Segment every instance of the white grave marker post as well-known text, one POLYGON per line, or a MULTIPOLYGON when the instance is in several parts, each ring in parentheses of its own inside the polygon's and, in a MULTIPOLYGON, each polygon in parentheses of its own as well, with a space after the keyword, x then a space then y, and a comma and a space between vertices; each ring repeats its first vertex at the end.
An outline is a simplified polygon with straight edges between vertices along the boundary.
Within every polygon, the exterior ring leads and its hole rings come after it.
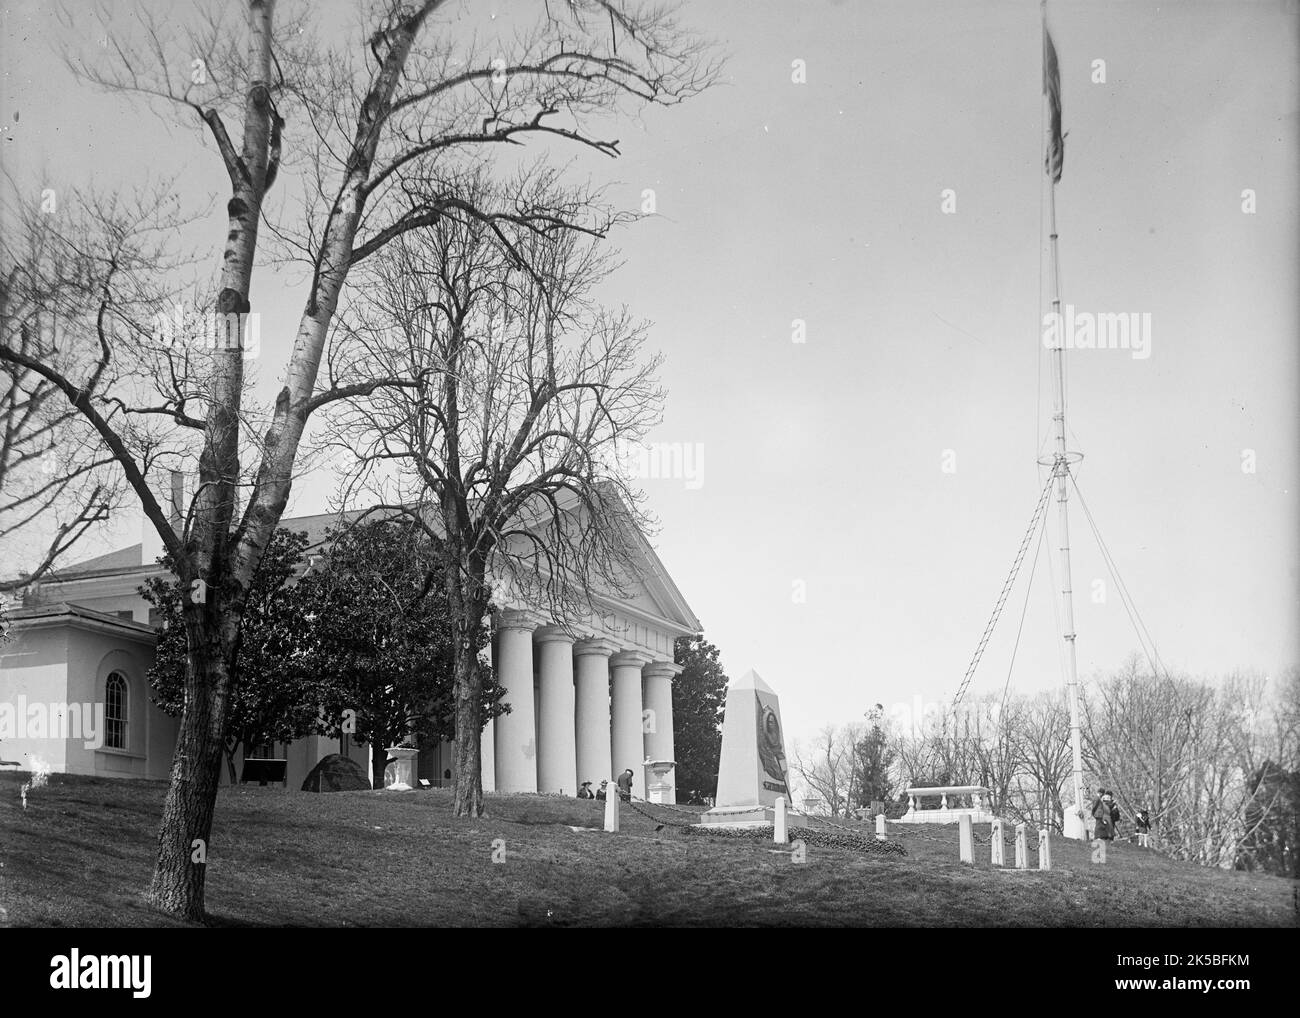
POLYGON ((878 814, 875 819, 876 821, 876 836, 878 840, 883 841, 887 839, 886 824, 886 818, 884 814, 878 814))
POLYGON ((612 781, 607 785, 604 824, 604 832, 617 833, 619 829, 619 797, 616 783, 612 781))
POLYGON ((787 804, 784 796, 778 796, 775 801, 774 824, 774 844, 784 844, 788 843, 787 826, 787 804))
POLYGON ((1003 822, 1000 818, 992 821, 991 830, 991 864, 995 866, 1005 866, 1003 822))
POLYGON ((969 815, 962 815, 959 819, 959 844, 960 862, 973 864, 973 836, 971 819, 969 815))
POLYGON ((1051 870, 1051 830, 1046 828, 1039 831, 1039 870, 1051 870))
POLYGON ((1028 869, 1027 854, 1027 840, 1026 825, 1022 823, 1016 825, 1015 846, 1015 867, 1018 869, 1028 869))

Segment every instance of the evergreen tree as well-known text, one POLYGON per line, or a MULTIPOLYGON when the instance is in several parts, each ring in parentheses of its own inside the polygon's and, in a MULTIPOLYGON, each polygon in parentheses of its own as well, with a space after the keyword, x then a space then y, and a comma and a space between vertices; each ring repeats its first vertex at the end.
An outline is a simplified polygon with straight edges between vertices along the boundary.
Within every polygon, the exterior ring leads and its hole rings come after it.
POLYGON ((675 644, 675 662, 684 668, 674 682, 672 692, 676 765, 674 774, 678 801, 702 804, 716 795, 721 746, 721 731, 728 679, 720 664, 718 648, 700 636, 679 638, 675 644))

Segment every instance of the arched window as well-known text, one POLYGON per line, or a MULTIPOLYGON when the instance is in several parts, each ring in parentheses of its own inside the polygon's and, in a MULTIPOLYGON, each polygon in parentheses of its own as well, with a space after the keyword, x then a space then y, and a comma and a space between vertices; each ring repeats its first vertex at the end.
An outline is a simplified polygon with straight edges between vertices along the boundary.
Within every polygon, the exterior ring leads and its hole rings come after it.
POLYGON ((104 745, 108 748, 127 749, 128 698, 128 684, 125 676, 120 671, 110 673, 106 683, 105 730, 104 745))

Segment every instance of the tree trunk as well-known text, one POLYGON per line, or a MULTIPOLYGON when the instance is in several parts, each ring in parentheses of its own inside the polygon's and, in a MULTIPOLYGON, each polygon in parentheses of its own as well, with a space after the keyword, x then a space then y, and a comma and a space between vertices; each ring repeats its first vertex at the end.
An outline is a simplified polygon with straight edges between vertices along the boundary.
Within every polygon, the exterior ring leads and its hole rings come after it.
POLYGON ((239 743, 230 744, 228 742, 225 747, 225 756, 227 764, 230 783, 233 786, 238 783, 238 778, 235 760, 235 755, 239 747, 239 743))
POLYGON ((476 656, 472 642, 468 648, 462 640, 456 644, 454 662, 455 731, 455 785, 454 812, 456 816, 477 817, 483 815, 483 796, 481 772, 481 736, 480 683, 476 656))
POLYGON ((192 922, 203 921, 206 858, 211 846, 211 828, 225 742, 225 725, 231 677, 228 661, 221 652, 222 633, 210 614, 193 612, 189 620, 190 648, 187 670, 187 695, 172 765, 171 779, 163 809, 157 859, 148 899, 157 908, 192 922))
POLYGON ((386 747, 382 745, 383 739, 376 734, 372 739, 371 748, 372 789, 384 789, 384 776, 387 760, 386 747))
POLYGON ((486 559, 478 556, 469 556, 469 562, 454 562, 446 571, 445 591, 450 617, 455 621, 456 639, 454 646, 455 771, 454 815, 476 817, 483 816, 483 795, 481 769, 482 695, 477 649, 487 606, 486 559))

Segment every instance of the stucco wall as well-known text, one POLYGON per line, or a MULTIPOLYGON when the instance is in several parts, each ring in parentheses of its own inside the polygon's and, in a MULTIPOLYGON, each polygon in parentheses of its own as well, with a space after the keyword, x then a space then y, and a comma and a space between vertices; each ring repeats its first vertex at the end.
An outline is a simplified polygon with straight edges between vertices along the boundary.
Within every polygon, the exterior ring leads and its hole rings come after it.
MULTIPOLYGON (((7 721, 0 721, 0 725, 13 724, 15 733, 27 732, 27 706, 33 704, 64 703, 68 701, 66 656, 67 650, 67 630, 63 626, 31 630, 16 630, 13 640, 0 649, 0 711, 7 711, 7 721)), ((47 764, 54 773, 66 770, 66 741, 17 737, 6 732, 0 732, 0 766, 18 765, 19 770, 33 770, 35 759, 47 764)))
POLYGON ((114 777, 166 779, 179 725, 150 702, 146 675, 154 657, 151 642, 137 634, 87 629, 69 617, 57 623, 16 627, 15 638, 0 657, 0 703, 14 703, 23 695, 28 703, 81 705, 67 710, 66 718, 84 718, 76 737, 64 738, 66 731, 50 731, 45 739, 6 740, 0 744, 0 759, 17 760, 28 770, 34 755, 46 761, 54 772, 114 777), (127 721, 125 750, 105 747, 104 716, 108 676, 117 670, 127 681, 127 721))

